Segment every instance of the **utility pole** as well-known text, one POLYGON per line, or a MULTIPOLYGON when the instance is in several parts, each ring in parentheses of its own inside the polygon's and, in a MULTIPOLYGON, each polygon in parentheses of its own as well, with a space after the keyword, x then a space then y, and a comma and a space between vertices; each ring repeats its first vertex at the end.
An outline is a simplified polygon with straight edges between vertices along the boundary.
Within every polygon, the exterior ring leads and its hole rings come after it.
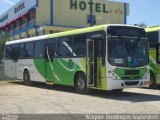
POLYGON ((92 5, 93 1, 91 0, 90 1, 90 26, 93 26, 93 10, 92 5))

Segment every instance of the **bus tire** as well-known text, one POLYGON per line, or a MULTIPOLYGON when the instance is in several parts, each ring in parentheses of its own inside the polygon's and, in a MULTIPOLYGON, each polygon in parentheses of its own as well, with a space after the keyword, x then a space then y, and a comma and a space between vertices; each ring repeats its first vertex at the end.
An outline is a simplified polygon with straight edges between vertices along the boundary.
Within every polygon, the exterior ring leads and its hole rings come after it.
POLYGON ((87 94, 89 91, 88 87, 87 89, 87 84, 86 75, 85 77, 84 73, 80 72, 76 74, 75 79, 75 88, 77 92, 77 93, 82 94, 87 94))
POLYGON ((155 87, 155 78, 152 72, 150 72, 150 83, 149 88, 151 88, 155 87))
POLYGON ((29 71, 27 70, 25 70, 23 75, 23 79, 24 83, 26 86, 30 86, 31 84, 29 71))

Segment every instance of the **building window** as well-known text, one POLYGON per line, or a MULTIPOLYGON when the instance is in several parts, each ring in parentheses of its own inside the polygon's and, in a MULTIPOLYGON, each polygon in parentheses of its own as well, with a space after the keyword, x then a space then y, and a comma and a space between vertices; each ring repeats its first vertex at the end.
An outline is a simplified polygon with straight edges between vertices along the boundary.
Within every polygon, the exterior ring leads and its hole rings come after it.
POLYGON ((26 31, 26 38, 30 38, 30 33, 29 35, 26 31))
POLYGON ((22 25, 26 23, 27 23, 27 17, 23 17, 22 20, 22 25))
POLYGON ((17 20, 16 23, 16 27, 19 27, 20 25, 20 20, 17 20))
POLYGON ((11 30, 14 29, 15 25, 13 24, 11 24, 10 28, 11 30))
POLYGON ((29 15, 29 20, 32 20, 36 18, 36 13, 35 12, 31 12, 29 15))

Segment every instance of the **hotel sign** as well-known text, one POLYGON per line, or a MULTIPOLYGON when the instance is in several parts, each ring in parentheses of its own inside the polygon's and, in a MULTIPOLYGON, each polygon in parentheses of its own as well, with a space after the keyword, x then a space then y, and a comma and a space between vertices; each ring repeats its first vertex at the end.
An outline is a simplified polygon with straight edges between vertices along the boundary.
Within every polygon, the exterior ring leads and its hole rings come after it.
POLYGON ((15 6, 14 12, 15 10, 15 14, 19 12, 24 9, 25 9, 25 2, 24 2, 20 4, 16 7, 15 6))
POLYGON ((0 20, 0 24, 1 23, 8 19, 8 14, 4 15, 0 20))
POLYGON ((36 6, 36 1, 38 0, 21 0, 20 2, 15 5, 6 12, 0 16, 0 27, 6 24, 11 21, 15 18, 26 12, 32 8, 32 7, 36 6))
POLYGON ((90 5, 94 11, 95 9, 95 12, 108 13, 107 5, 103 3, 99 3, 91 2, 93 3, 89 2, 76 0, 70 0, 70 9, 75 10, 79 9, 83 11, 84 11, 88 8, 90 8, 90 5))

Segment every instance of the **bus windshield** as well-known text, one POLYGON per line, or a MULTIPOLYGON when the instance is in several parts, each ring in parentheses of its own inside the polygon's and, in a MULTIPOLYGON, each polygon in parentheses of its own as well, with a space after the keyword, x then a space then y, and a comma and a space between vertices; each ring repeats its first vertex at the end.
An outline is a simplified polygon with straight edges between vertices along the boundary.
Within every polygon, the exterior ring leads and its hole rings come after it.
POLYGON ((141 38, 136 38, 118 37, 109 37, 108 40, 108 59, 110 64, 115 66, 124 67, 141 67, 149 64, 148 51, 148 44, 147 39, 141 38))

